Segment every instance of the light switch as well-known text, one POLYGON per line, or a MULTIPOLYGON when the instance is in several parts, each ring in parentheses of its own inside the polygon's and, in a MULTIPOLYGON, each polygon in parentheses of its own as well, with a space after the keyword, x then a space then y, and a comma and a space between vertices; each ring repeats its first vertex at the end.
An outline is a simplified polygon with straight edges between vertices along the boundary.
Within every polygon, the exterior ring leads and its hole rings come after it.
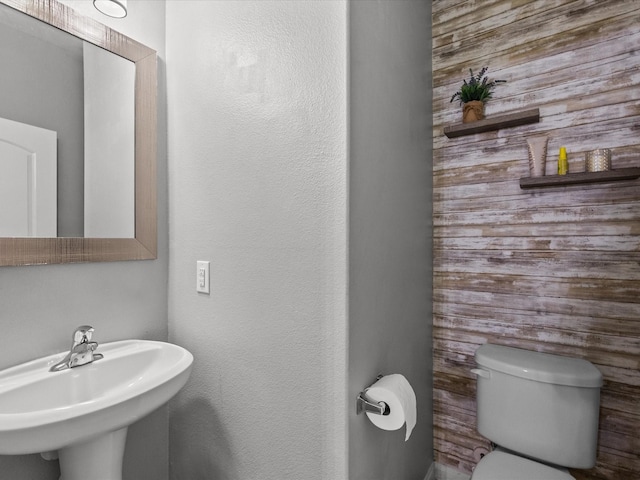
POLYGON ((196 278, 197 282, 196 288, 197 292, 209 294, 210 292, 210 261, 197 261, 197 274, 196 278))

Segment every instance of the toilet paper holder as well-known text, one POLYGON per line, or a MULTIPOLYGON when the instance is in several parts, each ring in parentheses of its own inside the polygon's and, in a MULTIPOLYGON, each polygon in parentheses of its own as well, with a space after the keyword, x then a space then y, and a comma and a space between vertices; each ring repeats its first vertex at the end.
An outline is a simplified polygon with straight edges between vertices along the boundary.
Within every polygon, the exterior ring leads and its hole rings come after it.
MULTIPOLYGON (((361 391, 357 397, 356 406, 356 410, 357 416, 363 412, 367 412, 380 415, 390 415, 390 409, 387 403, 382 401, 378 402, 372 400, 367 397, 365 392, 361 391)), ((378 375, 375 380, 380 380, 383 375, 378 375)))

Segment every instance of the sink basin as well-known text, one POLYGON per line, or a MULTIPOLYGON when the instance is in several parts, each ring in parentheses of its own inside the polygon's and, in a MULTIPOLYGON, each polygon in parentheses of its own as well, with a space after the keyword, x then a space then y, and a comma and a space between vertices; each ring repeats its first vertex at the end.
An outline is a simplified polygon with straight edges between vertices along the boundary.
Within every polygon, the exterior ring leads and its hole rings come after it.
POLYGON ((50 372, 49 368, 64 356, 66 352, 31 361, 0 372, 0 455, 50 452, 48 458, 55 458, 59 453, 63 480, 72 480, 76 478, 74 462, 83 463, 86 477, 86 465, 92 465, 91 471, 114 471, 105 475, 91 478, 121 479, 121 457, 118 465, 100 465, 98 456, 117 457, 123 453, 127 427, 165 403, 183 387, 189 377, 193 360, 191 353, 179 346, 169 343, 144 340, 125 340, 100 345, 97 351, 105 357, 90 364, 57 372, 50 372), (88 462, 87 455, 93 456, 88 462))

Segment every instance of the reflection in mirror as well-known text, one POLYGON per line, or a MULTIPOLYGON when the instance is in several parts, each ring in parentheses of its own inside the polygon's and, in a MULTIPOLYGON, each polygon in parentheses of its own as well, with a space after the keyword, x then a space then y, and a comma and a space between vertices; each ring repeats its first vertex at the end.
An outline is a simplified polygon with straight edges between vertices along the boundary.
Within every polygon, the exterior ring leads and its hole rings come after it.
POLYGON ((156 52, 90 18, 82 16, 55 0, 0 0, 0 60, 4 68, 0 80, 0 193, 0 265, 13 265, 149 259, 156 257, 156 52))
POLYGON ((57 237, 57 153, 56 149, 57 139, 57 132, 6 119, 0 117, 0 237, 57 237))
POLYGON ((132 63, 84 41, 83 46, 84 82, 84 236, 95 238, 133 238, 135 231, 134 180, 134 120, 135 116, 134 107, 135 69, 132 63))
MULTIPOLYGON (((9 162, 0 158, 0 176, 9 177, 6 170, 11 169, 15 190, 11 195, 15 202, 11 210, 0 214, 0 236, 81 237, 134 238, 134 108, 135 66, 132 62, 4 5, 0 5, 0 62, 3 66, 3 74, 0 78, 0 91, 7 93, 0 96, 0 116, 33 127, 57 132, 57 156, 58 176, 46 179, 57 184, 49 187, 41 177, 36 183, 34 176, 18 177, 17 161, 9 162), (34 210, 40 202, 40 190, 57 191, 57 229, 34 228, 40 223, 34 210), (10 214, 14 223, 6 221, 10 214)), ((33 173, 38 171, 43 158, 40 152, 31 151, 29 162, 34 165, 33 173)), ((0 140, 6 145, 16 145, 7 134, 0 129, 0 140)), ((5 189, 0 195, 4 206, 10 191, 5 189)))

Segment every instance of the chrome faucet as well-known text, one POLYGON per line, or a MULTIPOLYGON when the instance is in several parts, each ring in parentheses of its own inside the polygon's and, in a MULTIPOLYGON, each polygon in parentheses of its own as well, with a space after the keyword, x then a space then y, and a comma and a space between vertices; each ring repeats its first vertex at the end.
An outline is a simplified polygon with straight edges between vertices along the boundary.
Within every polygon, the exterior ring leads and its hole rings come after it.
POLYGON ((94 331, 94 327, 87 325, 77 327, 72 336, 73 343, 68 354, 59 362, 53 365, 50 369, 51 372, 54 372, 76 367, 87 364, 104 357, 99 353, 94 353, 98 346, 98 342, 91 342, 91 338, 94 331))

